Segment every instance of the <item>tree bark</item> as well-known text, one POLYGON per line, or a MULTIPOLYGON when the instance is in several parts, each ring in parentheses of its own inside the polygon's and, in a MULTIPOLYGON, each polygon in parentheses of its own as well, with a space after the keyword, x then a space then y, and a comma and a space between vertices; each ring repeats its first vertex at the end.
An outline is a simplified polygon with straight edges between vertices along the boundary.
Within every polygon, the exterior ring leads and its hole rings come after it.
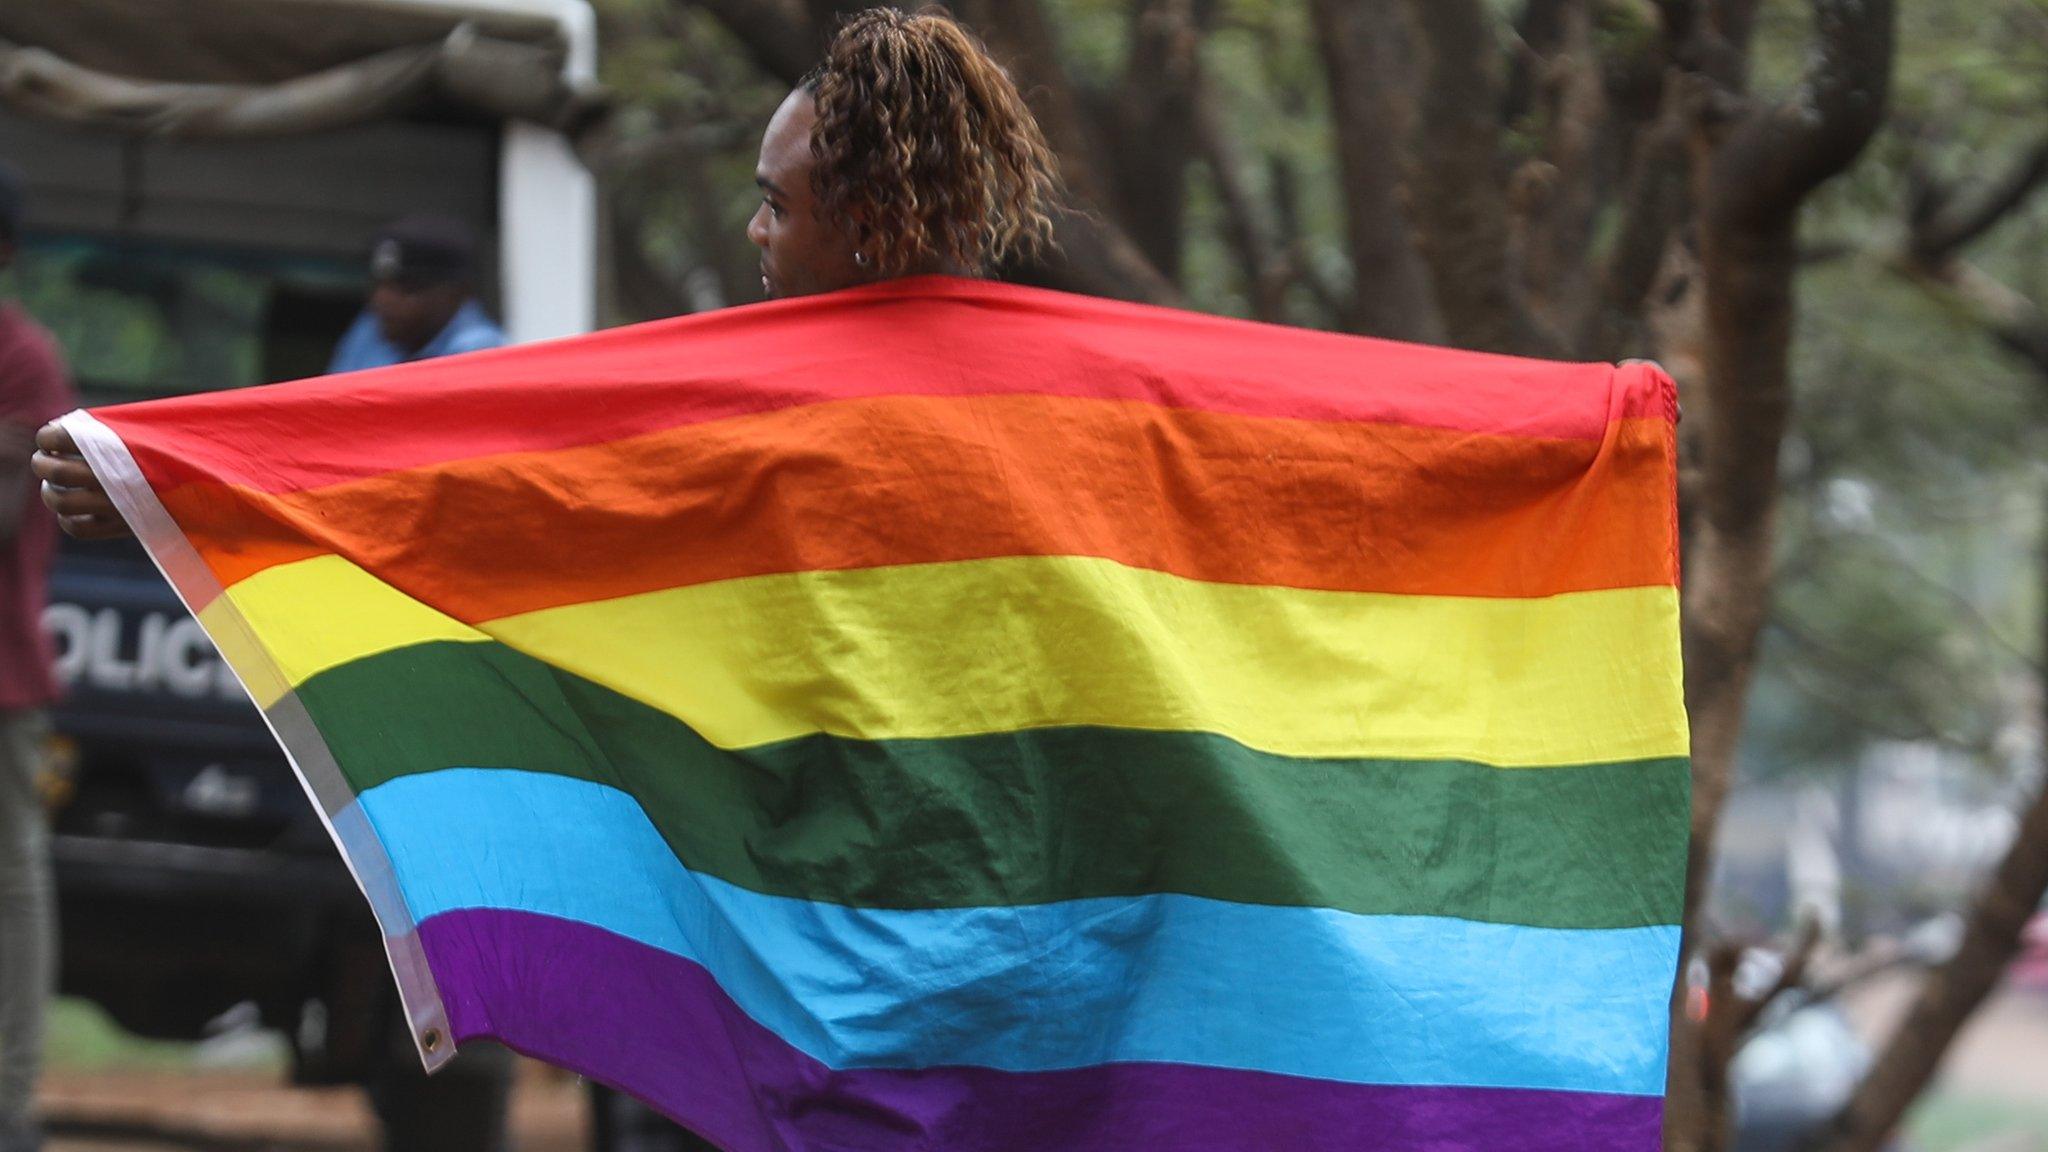
POLYGON ((1037 0, 960 0, 955 11, 978 31, 1012 74, 1030 102, 1049 143, 1060 158, 1063 181, 1074 204, 1055 220, 1060 251, 1037 267, 1011 270, 1018 278, 1064 289, 1162 304, 1179 303, 1177 286, 1156 267, 1119 224, 1103 213, 1115 202, 1109 194, 1102 161, 1108 150, 1083 114, 1077 91, 1058 54, 1056 40, 1037 0))
POLYGON ((1966 204, 1951 196, 1949 203, 1912 229, 1909 253, 1916 262, 1928 266, 1939 265, 2004 219, 2031 196, 2036 189, 2048 183, 2048 137, 2030 147, 2011 171, 1985 192, 1966 204))
POLYGON ((786 85, 793 87, 816 63, 823 44, 822 32, 807 8, 794 0, 688 0, 712 15, 733 34, 759 66, 786 85))
MULTIPOLYGON (((1928 976, 1905 1017, 1844 1109, 1805 1146, 1813 1152, 1875 1152, 1896 1128, 1908 1106, 1922 1094, 1957 1035, 1990 994, 2020 948, 2022 930, 2048 891, 2048 763, 2043 763, 2034 796, 2020 818, 2013 841, 1971 905, 1957 953, 1928 976)), ((2012 214, 2037 190, 2048 185, 2048 141, 2043 141, 1969 206, 1919 219, 1908 242, 1903 269, 1924 284, 1957 296, 1992 336, 2032 362, 2043 388, 2048 388, 2048 314, 2022 295, 1957 260, 1959 249, 2012 214)), ((2040 670, 2048 677, 2048 610, 2042 611, 2040 670)), ((2048 593, 2048 534, 2044 534, 2039 578, 2048 593)), ((2043 727, 2048 730, 2048 692, 2042 693, 2043 727)))
POLYGON ((1732 762, 1757 635, 1767 611, 1778 457, 1790 406, 1789 355, 1797 249, 1797 210, 1807 195, 1854 161, 1881 121, 1892 57, 1893 0, 1815 0, 1820 62, 1799 98, 1753 113, 1733 126, 1711 127, 1697 141, 1701 242, 1709 330, 1699 538, 1689 579, 1688 704, 1693 710, 1695 742, 1694 871, 1687 886, 1688 923, 1697 911, 1732 762))
MULTIPOLYGON (((1694 409, 1703 418, 1694 538, 1687 562, 1685 597, 1686 693, 1693 733, 1694 801, 1685 903, 1686 949, 1696 946, 1702 900, 1712 869, 1719 819, 1732 779, 1759 634, 1769 609, 1779 458, 1791 402, 1789 355, 1794 307, 1798 210, 1808 194, 1854 161, 1881 122, 1889 84, 1895 14, 1892 0, 1814 0, 1816 61, 1799 93, 1785 103, 1751 110, 1733 121, 1704 124, 1695 134, 1695 171, 1708 336, 1704 395, 1694 409)), ((1672 1071, 1667 1146, 1675 1152, 1719 1152, 1700 1141, 1729 1106, 1719 1074, 1692 1036, 1678 1037, 1672 1071)), ((1745 0, 1717 6, 1747 16, 1745 0)), ((1690 1026, 1676 1003, 1674 1030, 1690 1026)))
POLYGON ((1210 88, 1205 83, 1196 94, 1196 134, 1200 152, 1212 174, 1225 215, 1227 236, 1237 255, 1254 319, 1282 323, 1285 311, 1285 291, 1290 275, 1287 256, 1281 250, 1279 223, 1251 185, 1250 166, 1237 147, 1210 88))
POLYGON ((1639 137, 1623 201, 1618 234, 1597 275, 1597 282, 1576 342, 1579 355, 1587 359, 1612 360, 1649 355, 1644 320, 1647 299, 1663 263, 1673 231, 1683 217, 1686 204, 1686 128, 1688 117, 1684 78, 1675 73, 1667 81, 1664 113, 1639 137))
POLYGON ((1553 330, 1572 331, 1581 325, 1587 309, 1591 264, 1586 258, 1602 196, 1609 137, 1616 118, 1609 107, 1603 69, 1593 43, 1593 15, 1585 0, 1573 0, 1557 13, 1562 25, 1548 55, 1540 61, 1539 92, 1545 130, 1542 158, 1523 165, 1512 184, 1516 274, 1532 313, 1553 330))
POLYGON ((1214 10, 1214 0, 1138 0, 1131 10, 1131 47, 1124 77, 1113 105, 1117 142, 1110 173, 1125 230, 1142 253, 1168 280, 1179 281, 1183 243, 1188 169, 1196 141, 1196 100, 1200 82, 1199 48, 1214 10))
MULTIPOLYGON (((1073 87, 1060 64, 1051 32, 1035 0, 965 0, 957 6, 961 17, 1006 55, 1062 164, 1065 182, 1080 202, 1056 218, 1056 236, 1061 250, 1041 265, 1005 270, 1018 278, 1069 290, 1162 303, 1178 302, 1178 292, 1117 225, 1100 214, 1099 207, 1108 203, 1094 158, 1101 150, 1078 110, 1073 87)), ((840 14, 870 5, 857 0, 690 0, 719 20, 770 75, 793 87, 817 62, 832 25, 840 14)))
MULTIPOLYGON (((2022 816, 2013 842, 1969 912, 1958 953, 1927 977, 1906 1017, 1842 1112, 1804 1147, 1825 1152, 1877 1152, 1933 1078, 1941 1060, 1959 1032, 1994 989, 2019 948, 2021 932, 2048 890, 2048 772, 2044 772, 2033 799, 2022 816)), ((2043 654, 2048 660, 2048 613, 2043 614, 2043 654)), ((2048 591, 2048 550, 2041 560, 2044 591, 2048 591)))
POLYGON ((615 192, 609 199, 608 239, 611 268, 616 294, 616 306, 625 312, 630 321, 640 321, 692 312, 687 292, 649 259, 644 216, 630 196, 615 192))
POLYGON ((1354 290, 1342 322, 1353 331, 1390 338, 1423 341, 1442 341, 1446 330, 1437 310, 1428 268, 1416 246, 1404 200, 1403 156, 1408 152, 1409 121, 1400 61, 1414 40, 1396 0, 1312 0, 1314 26, 1328 77, 1354 290))
POLYGON ((1409 6, 1426 58, 1419 130, 1430 146, 1427 162, 1410 164, 1413 215, 1449 340, 1462 347, 1538 356, 1561 356, 1566 351, 1562 340, 1535 320, 1516 284, 1509 258, 1510 220, 1502 176, 1498 114, 1501 86, 1491 18, 1481 0, 1409 0, 1409 6))
POLYGON ((1518 49, 1511 56, 1502 102, 1502 121, 1511 127, 1530 116, 1537 108, 1547 59, 1565 38, 1569 10, 1584 7, 1584 0, 1526 0, 1514 22, 1518 49))

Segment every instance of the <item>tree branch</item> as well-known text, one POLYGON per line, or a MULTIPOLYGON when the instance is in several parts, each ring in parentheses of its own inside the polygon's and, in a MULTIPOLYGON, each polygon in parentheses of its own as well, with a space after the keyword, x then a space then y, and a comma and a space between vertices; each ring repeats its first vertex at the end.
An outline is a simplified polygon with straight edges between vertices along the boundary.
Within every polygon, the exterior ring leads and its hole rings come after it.
POLYGON ((1895 22, 1893 0, 1812 0, 1815 24, 1815 57, 1795 97, 1743 118, 1719 146, 1715 172, 1718 179, 1710 202, 1730 224, 1757 230, 1784 223, 1811 192, 1855 160, 1882 121, 1889 91, 1895 22))
POLYGON ((1508 257, 1510 237, 1508 204, 1501 180, 1500 126, 1497 120, 1500 86, 1490 16, 1481 0, 1409 0, 1408 8, 1420 36, 1427 64, 1422 92, 1420 132, 1431 145, 1428 162, 1410 165, 1411 207, 1449 339, 1462 347, 1532 355, 1563 355, 1563 341, 1536 322, 1516 286, 1508 257))
MULTIPOLYGON (((1772 986, 1756 997, 1744 996, 1736 987, 1736 977, 1749 946, 1740 941, 1723 940, 1706 949, 1705 964, 1708 979, 1706 1013, 1697 1027, 1698 1067, 1702 1074, 1702 1090, 1716 1098, 1726 1098, 1729 1092, 1728 1073, 1734 1057, 1768 1005, 1799 983, 1820 940, 1820 924, 1811 917, 1803 919, 1795 937, 1786 950, 1786 959, 1772 986)), ((1733 1116, 1721 1109, 1704 1115, 1701 1130, 1691 1134, 1699 1140, 1699 1147, 1718 1151, 1729 1146, 1733 1116)))
POLYGON ((688 0, 720 21, 736 37, 757 64, 790 88, 816 63, 823 41, 823 32, 807 8, 793 0, 688 0))
POLYGON ((1686 204, 1686 130, 1690 116, 1686 78, 1674 72, 1666 80, 1665 111, 1638 139, 1617 236, 1600 269, 1592 303, 1579 330, 1578 353, 1590 359, 1613 360, 1644 354, 1643 316, 1647 298, 1655 284, 1672 233, 1682 217, 1686 204))
MULTIPOLYGON (((1927 976, 1906 1016, 1843 1111, 1803 1146, 1828 1152, 1876 1152, 1929 1083, 1945 1053, 1974 1012, 1992 992, 2020 945, 2022 930, 2048 890, 2048 778, 2044 780, 2021 817, 2014 840, 1972 904, 1957 953, 1927 976)), ((2048 557, 2044 557, 2042 572, 2048 575, 2048 557)))
MULTIPOLYGON (((1958 1034, 1994 989, 2019 948, 2024 927, 2048 891, 2048 773, 2022 814, 2013 840, 1971 904, 1957 952, 1928 975, 1904 1018, 1843 1110, 1802 1145, 1804 1152, 1872 1152, 1881 1147, 1931 1080, 1958 1034)), ((1975 315, 1992 335, 2033 362, 2043 384, 2048 386, 2048 314, 2026 297, 1954 257, 1955 252, 2013 210, 2045 182, 2041 168, 2048 148, 2046 141, 1972 207, 1952 213, 1920 214, 1907 252, 1893 266, 1917 282, 1975 315)), ((2041 653, 2033 667, 2048 667, 2048 615, 2043 615, 2041 653)), ((2048 587, 2048 553, 2043 553, 2040 572, 2044 587, 2048 587)))
POLYGON ((1288 258, 1280 246, 1278 222, 1250 184, 1249 167, 1224 121, 1211 87, 1204 82, 1196 91, 1195 123, 1198 146, 1212 174, 1225 215, 1229 240, 1239 259, 1254 317, 1271 323, 1284 320, 1284 292, 1291 275, 1288 258))
POLYGON ((1444 332, 1430 284, 1428 268, 1417 249, 1405 205, 1403 163, 1412 117, 1401 73, 1414 38, 1395 0, 1313 0, 1311 8, 1330 91, 1349 250, 1355 286, 1350 306, 1342 310, 1342 322, 1353 331, 1395 339, 1440 340, 1444 332))
POLYGON ((1584 0, 1573 0, 1558 14, 1561 24, 1537 80, 1537 122, 1543 130, 1541 157, 1523 164, 1510 184, 1514 267, 1533 314, 1560 331, 1581 325, 1587 309, 1590 264, 1586 257, 1606 180, 1611 135, 1627 131, 1609 103, 1605 71, 1593 40, 1593 15, 1584 0))
POLYGON ((1946 209, 1923 215, 1912 229, 1910 252, 1916 261, 1931 266, 1939 265, 1993 227, 2028 200, 2035 190, 2048 182, 2048 136, 2032 146, 2011 170, 1970 204, 1957 205, 1951 197, 1946 209))
MULTIPOLYGON (((1883 715, 1875 715, 1855 701, 1812 681, 1800 678, 1795 665, 1786 671, 1795 688, 1844 718, 1887 739, 1906 741, 1927 741, 1973 752, 1981 751, 1981 746, 1955 737, 1905 688, 1892 684, 1879 685, 1890 690, 1883 715)), ((1809 654, 1821 673, 1839 680, 1853 678, 1859 663, 1834 649, 1798 624, 1781 616, 1772 625, 1773 630, 1809 654)))
POLYGON ((1117 139, 1111 175, 1127 230, 1136 245, 1168 279, 1179 279, 1185 210, 1187 169, 1195 143, 1196 94, 1200 83, 1199 48, 1215 15, 1215 0, 1137 0, 1131 10, 1131 46, 1126 70, 1113 105, 1117 139))
MULTIPOLYGON (((2005 853, 1970 906, 1957 952, 1927 976, 1906 1016, 1842 1111, 1803 1145, 1805 1152, 1875 1152, 1898 1125, 1907 1107, 1921 1095, 1962 1028, 1993 991, 2020 946, 2022 931, 2048 891, 2048 773, 2044 773, 2005 853)), ((2033 302, 1954 257, 1955 252, 2013 210, 2044 183, 2043 165, 2048 165, 2048 142, 2044 142, 1975 206, 1955 213, 1917 213, 1910 249, 1896 265, 1925 286, 1946 293, 1973 312, 1998 339, 2031 360, 2048 386, 2048 316, 2033 302)), ((2039 667, 2048 667, 2048 613, 2043 613, 2039 667)), ((2048 550, 2040 559, 2040 580, 2048 591, 2048 550)), ((2048 694, 2043 695, 2044 721, 2048 721, 2048 694)))
POLYGON ((2048 383, 2048 312, 2028 297, 1993 278, 1960 257, 1961 249, 2025 204, 2036 191, 2048 186, 2048 138, 2042 139, 2012 170, 1976 198, 1976 204, 1956 208, 1957 194, 1938 185, 1918 157, 1910 167, 1912 194, 1908 209, 1908 238, 1903 254, 1890 265, 1944 303, 1965 313, 2005 346, 2032 363, 2048 383))
MULTIPOLYGON (((1690 945, 1710 875, 1721 813, 1733 776, 1760 633, 1770 610, 1779 461, 1790 410, 1790 366, 1799 207, 1814 189, 1854 161, 1882 119, 1889 84, 1896 13, 1893 0, 1813 0, 1817 43, 1814 64, 1798 96, 1784 104, 1718 117, 1714 95, 1744 71, 1742 60, 1703 61, 1702 119, 1693 136, 1706 321, 1704 395, 1692 408, 1700 414, 1699 473, 1683 596, 1687 702, 1691 718, 1694 784, 1684 922, 1690 945)), ((1697 1048, 1673 1063, 1667 1144, 1675 1152, 1706 1148, 1698 1135, 1724 1126, 1729 1102, 1711 1053, 1697 1048)), ((1724 41, 1745 44, 1754 0, 1717 0, 1710 17, 1724 41)))
POLYGON ((607 230, 613 274, 622 309, 635 321, 683 314, 693 311, 688 293, 649 259, 644 212, 624 193, 614 193, 609 199, 610 217, 607 230))
POLYGON ((1821 926, 1818 918, 1808 915, 1803 917, 1787 952, 1786 959, 1771 987, 1757 997, 1743 998, 1735 1015, 1735 1029, 1738 1035, 1745 1037, 1753 1030, 1765 1009, 1787 992, 1800 986, 1821 940, 1821 926))
POLYGON ((1115 201, 1108 195, 1101 159, 1107 153, 1081 111, 1076 88, 1059 57, 1055 37, 1037 0, 962 0, 955 9, 979 31, 1010 70, 1033 107, 1048 141, 1060 157, 1063 181, 1076 203, 1055 220, 1060 251, 1040 268, 1016 270, 1021 277, 1054 287, 1165 304, 1179 302, 1178 288, 1151 262, 1120 226, 1101 212, 1115 201))
POLYGON ((1547 60, 1558 48, 1565 36, 1568 9, 1583 7, 1584 0, 1526 0, 1515 22, 1517 46, 1510 63, 1502 101, 1502 121, 1512 126, 1535 111, 1540 84, 1547 60))
POLYGON ((1937 268, 1928 268, 1908 260, 1901 266, 1906 275, 1954 307, 1967 314, 2009 350, 2030 362, 2048 384, 2048 310, 1964 260, 1952 259, 1937 268))

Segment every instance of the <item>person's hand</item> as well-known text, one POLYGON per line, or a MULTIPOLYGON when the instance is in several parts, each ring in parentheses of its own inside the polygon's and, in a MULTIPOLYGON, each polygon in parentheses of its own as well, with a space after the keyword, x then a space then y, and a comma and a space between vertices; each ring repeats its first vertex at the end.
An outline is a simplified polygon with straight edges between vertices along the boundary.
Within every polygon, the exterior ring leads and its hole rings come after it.
POLYGON ((54 513, 66 534, 82 539, 109 539, 129 536, 133 534, 66 429, 54 421, 38 430, 35 440, 37 451, 31 461, 32 472, 42 482, 42 501, 54 513))

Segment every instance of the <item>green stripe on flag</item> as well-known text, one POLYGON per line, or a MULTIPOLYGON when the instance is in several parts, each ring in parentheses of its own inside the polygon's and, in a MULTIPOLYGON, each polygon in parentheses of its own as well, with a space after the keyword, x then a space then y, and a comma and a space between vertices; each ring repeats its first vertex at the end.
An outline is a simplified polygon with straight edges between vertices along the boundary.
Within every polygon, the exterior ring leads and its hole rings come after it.
POLYGON ((1170 892, 1254 904, 1324 907, 1361 914, 1413 914, 1558 928, 1630 928, 1678 922, 1690 799, 1688 765, 1680 758, 1555 768, 1500 768, 1463 762, 1299 759, 1260 753, 1213 734, 1066 727, 936 740, 862 741, 816 736, 734 752, 716 749, 673 717, 494 643, 430 643, 383 653, 318 674, 297 691, 357 793, 396 777, 455 767, 516 768, 589 780, 631 792, 686 867, 762 893, 871 908, 959 908, 1170 892))

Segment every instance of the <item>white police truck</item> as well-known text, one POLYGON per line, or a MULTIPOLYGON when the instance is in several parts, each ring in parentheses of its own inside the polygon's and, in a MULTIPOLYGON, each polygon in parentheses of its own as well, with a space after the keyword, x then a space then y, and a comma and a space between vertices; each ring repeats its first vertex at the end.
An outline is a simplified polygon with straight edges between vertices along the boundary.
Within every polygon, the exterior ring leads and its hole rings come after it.
MULTIPOLYGON (((0 152, 28 181, 27 225, 12 284, 32 314, 57 333, 87 404, 105 404, 315 376, 367 295, 367 243, 379 225, 416 212, 459 217, 485 242, 480 294, 515 342, 575 333, 594 323, 596 194, 573 141, 596 117, 594 13, 580 0, 66 0, 0 5, 0 152)), ((485 1058, 428 1081, 398 1026, 376 927, 259 717, 198 628, 134 543, 66 543, 46 617, 68 694, 55 715, 69 768, 53 800, 65 991, 97 1001, 124 1027, 149 1037, 194 1038, 229 1010, 251 1011, 291 1040, 297 1080, 369 1086, 392 1148, 461 1152, 502 1146, 506 1060, 485 1058)))

